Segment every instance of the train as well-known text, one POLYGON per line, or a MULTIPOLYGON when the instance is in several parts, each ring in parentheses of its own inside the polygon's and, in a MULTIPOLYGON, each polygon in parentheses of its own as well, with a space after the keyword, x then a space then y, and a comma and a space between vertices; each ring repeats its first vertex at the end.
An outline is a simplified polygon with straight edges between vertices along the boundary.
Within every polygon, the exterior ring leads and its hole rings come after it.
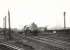
POLYGON ((25 35, 29 35, 38 36, 38 34, 39 32, 37 27, 34 27, 34 28, 31 26, 25 26, 24 31, 25 35))

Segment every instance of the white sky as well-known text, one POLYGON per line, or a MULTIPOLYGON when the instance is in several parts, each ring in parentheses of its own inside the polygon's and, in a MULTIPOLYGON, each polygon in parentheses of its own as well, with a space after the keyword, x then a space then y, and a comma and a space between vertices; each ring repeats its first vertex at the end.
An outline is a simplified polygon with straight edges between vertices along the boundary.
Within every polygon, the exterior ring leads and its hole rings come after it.
MULTIPOLYGON (((0 27, 3 27, 3 18, 5 15, 6 17, 8 12, 8 8, 9 8, 11 15, 11 27, 14 28, 21 28, 25 25, 32 24, 30 23, 34 22, 39 26, 47 26, 47 24, 49 28, 54 27, 63 27, 63 23, 64 25, 63 20, 63 12, 66 11, 66 26, 69 27, 70 27, 70 0, 0 0, 0 27)), ((8 28, 8 23, 7 26, 8 28)))

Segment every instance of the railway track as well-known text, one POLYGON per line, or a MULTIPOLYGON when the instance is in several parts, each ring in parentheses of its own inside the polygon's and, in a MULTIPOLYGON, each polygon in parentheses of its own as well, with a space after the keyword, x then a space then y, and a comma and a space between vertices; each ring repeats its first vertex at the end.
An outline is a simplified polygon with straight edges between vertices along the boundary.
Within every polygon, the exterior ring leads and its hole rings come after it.
POLYGON ((56 43, 66 44, 69 45, 70 43, 70 42, 65 41, 56 39, 54 38, 52 38, 41 36, 37 37, 33 37, 36 38, 37 38, 45 40, 49 39, 50 40, 55 42, 56 43))
POLYGON ((47 44, 51 45, 55 47, 62 48, 63 49, 70 50, 70 43, 65 41, 58 40, 53 38, 51 38, 40 36, 39 37, 37 36, 33 37, 27 37, 27 38, 37 41, 47 44))
POLYGON ((4 42, 5 43, 0 43, 0 46, 3 46, 3 48, 6 47, 10 48, 14 50, 25 50, 22 48, 20 48, 14 45, 4 42))

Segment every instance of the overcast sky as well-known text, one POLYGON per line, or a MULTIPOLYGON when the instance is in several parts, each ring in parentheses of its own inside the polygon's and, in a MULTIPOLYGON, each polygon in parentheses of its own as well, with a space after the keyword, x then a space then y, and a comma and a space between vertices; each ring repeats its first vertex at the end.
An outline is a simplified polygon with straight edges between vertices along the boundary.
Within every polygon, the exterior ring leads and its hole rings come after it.
MULTIPOLYGON (((70 27, 70 0, 0 0, 0 27, 3 27, 3 17, 6 16, 8 17, 7 12, 8 14, 8 8, 10 10, 11 18, 11 27, 14 28, 20 28, 20 29, 25 25, 32 24, 30 23, 34 22, 39 26, 48 26, 49 28, 56 27, 63 27, 64 22, 62 21, 64 21, 63 18, 64 20, 63 13, 65 10, 66 12, 66 26, 69 27, 70 27)), ((8 21, 7 23, 7 28, 8 26, 8 21)))

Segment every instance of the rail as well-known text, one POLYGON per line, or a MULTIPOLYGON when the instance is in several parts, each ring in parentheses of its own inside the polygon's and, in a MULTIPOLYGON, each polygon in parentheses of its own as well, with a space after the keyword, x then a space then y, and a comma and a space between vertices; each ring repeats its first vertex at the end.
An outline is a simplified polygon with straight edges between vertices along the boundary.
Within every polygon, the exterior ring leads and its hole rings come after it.
POLYGON ((18 50, 25 50, 22 48, 20 48, 14 45, 10 44, 9 44, 5 42, 6 43, 0 43, 0 45, 4 45, 12 48, 18 50))
POLYGON ((70 44, 69 46, 70 43, 65 42, 56 40, 52 40, 48 38, 48 39, 36 37, 32 37, 31 39, 31 37, 27 37, 27 38, 37 41, 47 44, 51 45, 55 47, 62 48, 63 49, 70 50, 70 44))

